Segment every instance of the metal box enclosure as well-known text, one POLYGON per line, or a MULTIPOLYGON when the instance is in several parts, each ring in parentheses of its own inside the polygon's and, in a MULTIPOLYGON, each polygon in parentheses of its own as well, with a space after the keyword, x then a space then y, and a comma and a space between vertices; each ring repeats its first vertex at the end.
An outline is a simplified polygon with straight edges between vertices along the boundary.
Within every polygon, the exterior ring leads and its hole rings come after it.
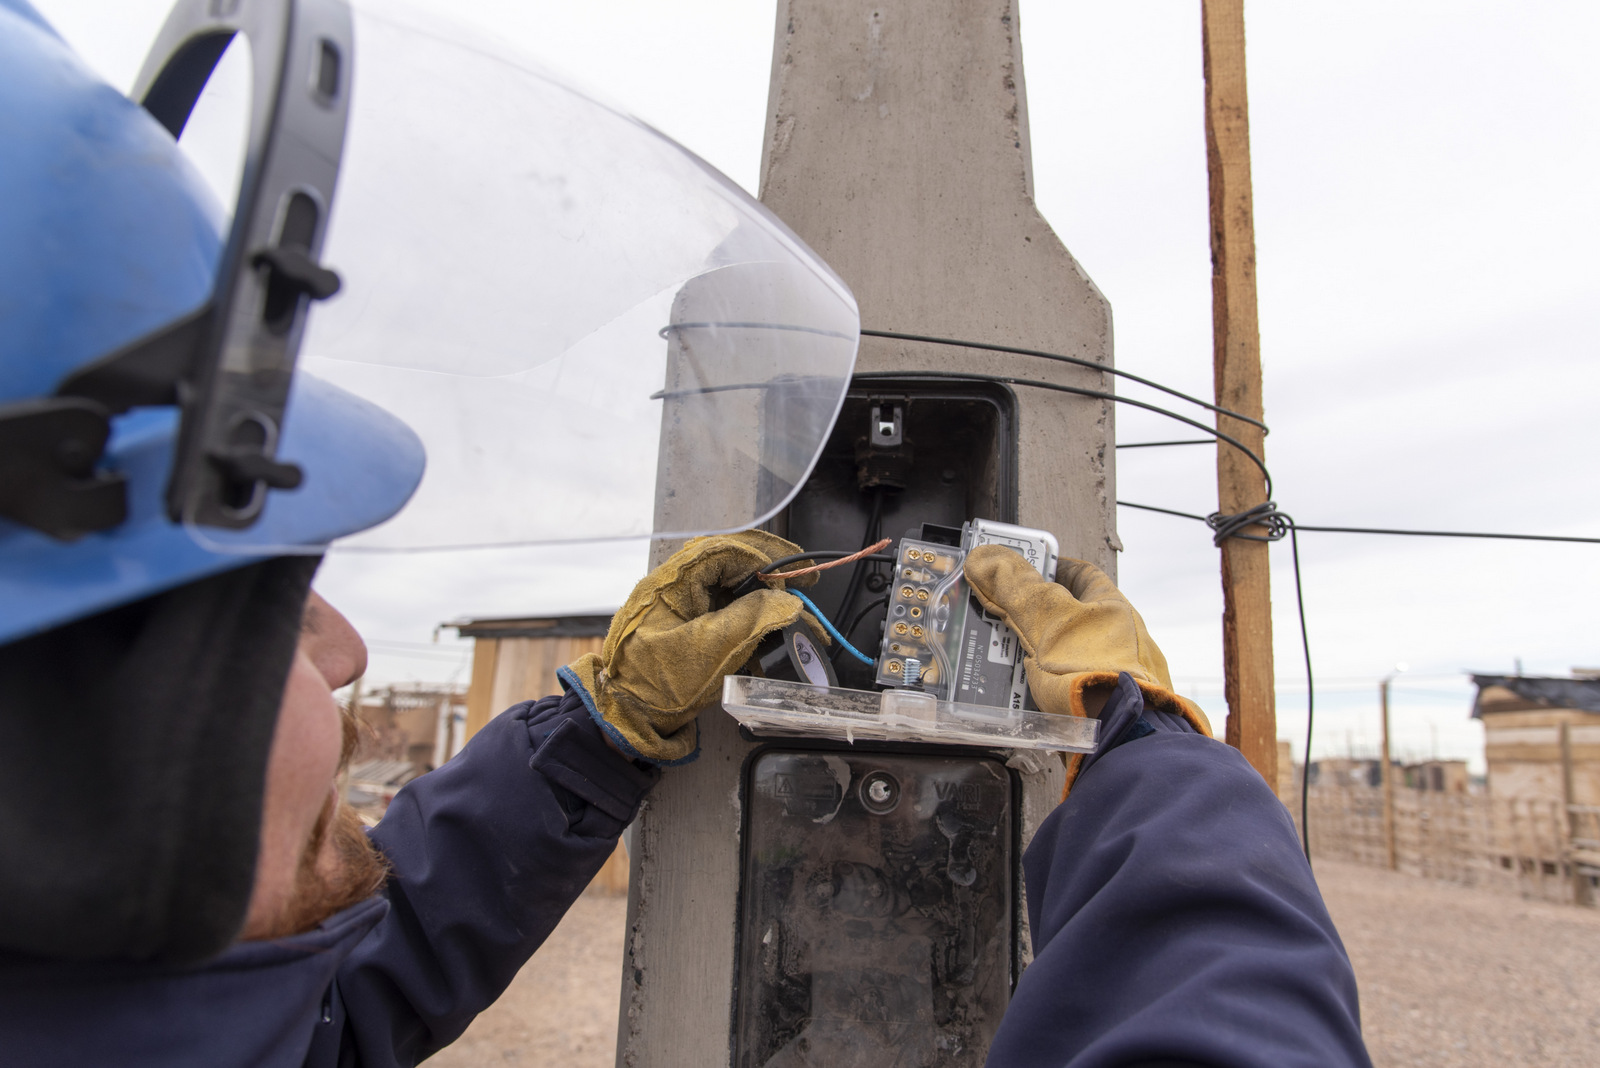
POLYGON ((743 793, 744 824, 733 1043, 736 1068, 981 1066, 1010 996, 1015 974, 1017 787, 1013 774, 992 756, 800 749, 758 749, 747 762, 743 793))
POLYGON ((954 702, 1019 710, 1038 707, 1030 702, 1022 655, 1016 635, 1000 617, 988 613, 965 581, 965 554, 982 545, 1003 545, 1019 553, 1048 580, 1054 580, 1059 554, 1057 539, 1050 533, 977 517, 961 526, 959 546, 907 537, 900 540, 889 587, 887 616, 880 645, 875 682, 881 686, 916 688, 954 702))
MULTIPOLYGON (((983 382, 962 382, 906 376, 855 383, 849 392, 829 440, 809 479, 770 529, 808 549, 856 549, 885 536, 899 538, 928 523, 956 529, 977 516, 1009 523, 1017 522, 1017 398, 1004 386, 983 382), (874 434, 887 421, 893 437, 874 434)), ((808 594, 866 649, 875 647, 886 616, 888 586, 894 571, 888 564, 825 570, 808 594), (849 593, 859 570, 865 580, 853 599, 849 593)), ((847 656, 833 658, 840 685, 861 690, 871 688, 877 671, 847 656)))

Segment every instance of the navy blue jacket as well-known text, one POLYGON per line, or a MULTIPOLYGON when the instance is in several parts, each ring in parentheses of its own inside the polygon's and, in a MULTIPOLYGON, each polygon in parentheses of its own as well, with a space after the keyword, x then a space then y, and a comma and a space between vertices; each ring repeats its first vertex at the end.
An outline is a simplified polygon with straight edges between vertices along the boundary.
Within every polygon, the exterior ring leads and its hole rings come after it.
POLYGON ((995 1068, 1215 1065, 1235 1068, 1370 1065, 1360 1032, 1356 982, 1347 956, 1318 891, 1286 809, 1236 749, 1197 734, 1177 717, 1147 709, 1133 680, 1125 673, 1101 714, 1101 747, 1084 765, 1067 799, 1044 820, 1023 858, 1034 959, 1019 981, 986 1063, 995 1068))
MULTIPOLYGON (((269 943, 241 943, 201 969, 177 970, 0 959, 0 1065, 409 1066, 453 1040, 499 995, 600 867, 656 776, 610 751, 575 697, 521 704, 494 720, 452 761, 402 790, 373 834, 395 869, 385 894, 339 914, 308 934, 269 943)), ((1035 959, 1022 976, 989 1056, 992 1066, 1263 1065, 1365 1065, 1353 974, 1282 806, 1236 752, 1145 706, 1125 675, 1102 715, 1103 749, 1086 763, 1068 800, 1045 820, 1024 858, 1035 959)))

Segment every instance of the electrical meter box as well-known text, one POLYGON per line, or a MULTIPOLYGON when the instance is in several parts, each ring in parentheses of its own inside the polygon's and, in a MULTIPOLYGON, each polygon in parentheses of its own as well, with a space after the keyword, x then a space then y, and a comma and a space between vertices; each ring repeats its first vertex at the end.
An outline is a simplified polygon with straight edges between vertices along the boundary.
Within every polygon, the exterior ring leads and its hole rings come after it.
POLYGON ((1009 1000, 1015 970, 1017 782, 1005 764, 988 756, 769 748, 755 751, 747 762, 743 791, 743 865, 738 935, 734 1066, 738 1068, 869 1068, 980 1067, 1009 1000))
POLYGON ((1057 540, 1051 533, 979 518, 962 525, 957 546, 948 545, 950 530, 943 542, 905 537, 898 543, 875 681, 878 685, 915 688, 964 704, 1021 709, 1030 706, 1023 660, 1014 631, 999 618, 987 612, 964 580, 965 554, 983 545, 1002 545, 1022 555, 1044 578, 1054 580, 1059 553, 1057 540))
POLYGON ((1047 579, 1053 579, 1058 559, 1057 540, 1048 532, 976 518, 955 529, 923 523, 919 538, 906 536, 894 550, 875 681, 875 690, 837 686, 835 674, 800 624, 769 640, 773 651, 760 659, 764 677, 726 676, 721 706, 752 734, 819 737, 853 744, 857 739, 1080 752, 1094 750, 1099 723, 1093 719, 1043 714, 1031 701, 1018 637, 1001 618, 989 614, 964 579, 965 554, 981 545, 998 544, 1017 552, 1047 579), (786 667, 789 678, 772 676, 773 669, 786 667))

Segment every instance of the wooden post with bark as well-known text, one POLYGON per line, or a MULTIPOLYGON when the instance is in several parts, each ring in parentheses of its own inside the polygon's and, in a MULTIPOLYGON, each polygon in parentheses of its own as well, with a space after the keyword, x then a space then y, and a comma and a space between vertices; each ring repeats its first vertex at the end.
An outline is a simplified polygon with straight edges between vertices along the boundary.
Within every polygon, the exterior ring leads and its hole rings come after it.
POLYGON ((1389 705, 1390 679, 1386 678, 1380 683, 1381 728, 1381 773, 1384 841, 1387 867, 1391 870, 1398 870, 1398 857, 1393 772, 1390 742, 1390 712, 1389 705))
MULTIPOLYGON (((1263 412, 1242 0, 1202 0, 1206 124, 1213 276, 1214 378, 1216 404, 1259 420, 1263 412)), ((1269 784, 1275 784, 1277 758, 1268 543, 1232 538, 1221 546, 1221 570, 1224 595, 1223 640, 1228 743, 1238 748, 1269 784)), ((1269 499, 1264 474, 1237 449, 1218 443, 1219 510, 1225 514, 1239 514, 1269 499)), ((1263 457, 1264 433, 1258 426, 1218 414, 1218 429, 1237 439, 1263 457)))
POLYGON ((1593 905, 1591 885, 1583 871, 1581 846, 1582 828, 1580 809, 1576 802, 1571 731, 1571 723, 1563 721, 1559 728, 1559 739, 1562 785, 1562 814, 1565 822, 1560 826, 1565 832, 1565 848, 1560 852, 1572 882, 1574 903, 1581 905, 1593 905))

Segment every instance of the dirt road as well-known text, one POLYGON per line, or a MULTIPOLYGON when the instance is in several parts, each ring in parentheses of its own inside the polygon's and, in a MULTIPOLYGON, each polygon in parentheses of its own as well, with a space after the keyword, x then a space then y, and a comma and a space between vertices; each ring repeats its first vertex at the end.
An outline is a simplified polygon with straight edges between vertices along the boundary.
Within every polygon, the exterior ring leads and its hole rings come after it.
POLYGON ((1600 1064, 1600 911, 1534 901, 1333 861, 1319 861, 1316 868, 1322 891, 1356 968, 1367 1045, 1378 1068, 1509 1068, 1513 1066, 1592 1066, 1600 1064))

